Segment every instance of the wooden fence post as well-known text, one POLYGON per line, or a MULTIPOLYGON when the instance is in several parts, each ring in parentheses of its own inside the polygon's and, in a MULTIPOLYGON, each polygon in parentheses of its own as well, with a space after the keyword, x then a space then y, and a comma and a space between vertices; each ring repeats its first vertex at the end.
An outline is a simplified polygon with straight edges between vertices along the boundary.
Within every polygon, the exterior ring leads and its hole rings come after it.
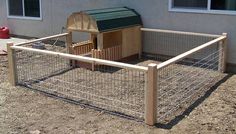
POLYGON ((7 50, 8 56, 9 72, 9 79, 10 83, 12 86, 16 86, 17 84, 17 75, 15 56, 15 50, 11 49, 11 46, 15 45, 11 42, 10 42, 8 43, 7 44, 7 50))
POLYGON ((145 123, 148 125, 154 125, 156 123, 157 107, 157 65, 155 64, 149 64, 148 66, 148 70, 146 78, 146 82, 145 97, 145 123))
MULTIPOLYGON (((224 73, 226 70, 226 64, 227 60, 226 62, 227 58, 226 52, 227 50, 227 38, 223 40, 224 41, 219 42, 219 50, 220 50, 219 54, 220 52, 219 57, 219 64, 218 67, 219 65, 218 70, 219 72, 224 73)), ((227 37, 227 33, 223 33, 222 35, 227 37)))

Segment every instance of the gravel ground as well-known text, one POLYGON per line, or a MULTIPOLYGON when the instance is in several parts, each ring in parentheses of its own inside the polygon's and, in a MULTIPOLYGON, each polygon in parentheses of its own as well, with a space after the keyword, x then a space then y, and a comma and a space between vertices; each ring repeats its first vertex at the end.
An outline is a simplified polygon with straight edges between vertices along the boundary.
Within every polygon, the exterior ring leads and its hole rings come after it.
MULTIPOLYGON (((235 129, 236 127, 236 82, 235 84, 236 76, 229 77, 225 82, 211 90, 197 102, 184 112, 184 113, 168 124, 162 125, 159 124, 155 127, 151 127, 147 126, 143 123, 123 117, 112 115, 101 111, 88 108, 80 105, 76 105, 38 92, 21 87, 12 87, 7 83, 6 74, 7 67, 6 62, 1 62, 0 91, 0 133, 54 133, 128 133, 194 133, 236 133, 235 129)), ((1 57, 1 61, 5 61, 6 57, 1 57)))

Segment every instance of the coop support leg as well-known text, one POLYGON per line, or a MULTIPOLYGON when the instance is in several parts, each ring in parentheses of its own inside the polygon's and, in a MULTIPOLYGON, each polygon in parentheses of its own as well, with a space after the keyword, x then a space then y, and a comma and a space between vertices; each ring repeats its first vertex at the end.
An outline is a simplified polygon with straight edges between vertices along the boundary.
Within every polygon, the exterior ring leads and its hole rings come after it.
POLYGON ((10 42, 11 43, 7 43, 7 50, 8 56, 9 72, 9 79, 10 83, 12 86, 16 86, 17 84, 17 72, 16 67, 15 54, 15 50, 10 47, 14 45, 14 44, 10 42))
MULTIPOLYGON (((218 71, 222 73, 224 73, 226 70, 226 58, 227 44, 227 38, 226 39, 220 42, 219 43, 219 51, 220 49, 219 54, 219 60, 218 71)), ((228 33, 223 33, 222 35, 227 37, 227 34, 228 33)))
MULTIPOLYGON (((72 32, 70 31, 68 31, 68 35, 66 37, 66 43, 67 53, 72 54, 73 54, 72 45, 72 32)), ((75 61, 73 60, 68 61, 70 62, 70 66, 73 66, 74 68, 75 64, 75 61)))
POLYGON ((157 105, 157 65, 155 64, 149 64, 148 66, 148 70, 146 78, 146 82, 145 97, 145 123, 152 126, 156 123, 157 105))
POLYGON ((67 51, 70 55, 71 54, 72 40, 72 32, 69 31, 67 36, 66 37, 66 45, 67 51))
MULTIPOLYGON (((92 71, 96 70, 95 69, 95 62, 92 62, 92 71)), ((95 53, 94 55, 95 51, 94 48, 93 50, 92 48, 92 58, 95 58, 95 53)))

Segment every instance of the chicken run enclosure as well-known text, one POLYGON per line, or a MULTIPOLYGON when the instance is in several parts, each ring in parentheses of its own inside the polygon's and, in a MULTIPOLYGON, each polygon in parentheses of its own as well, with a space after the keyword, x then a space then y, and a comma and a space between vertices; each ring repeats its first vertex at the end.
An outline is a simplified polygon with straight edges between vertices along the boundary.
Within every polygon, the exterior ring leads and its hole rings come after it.
MULTIPOLYGON (((90 15, 89 17, 83 12, 77 13, 80 19, 85 18, 89 23, 73 21, 79 23, 78 27, 72 27, 72 22, 68 18, 68 32, 61 34, 16 44, 8 43, 8 56, 10 83, 14 86, 18 85, 34 89, 53 95, 72 100, 76 102, 118 114, 123 115, 144 121, 149 125, 153 125, 156 123, 168 123, 187 109, 192 104, 223 78, 225 69, 227 36, 226 34, 216 35, 165 30, 141 28, 141 25, 123 24, 116 27, 111 30, 111 24, 108 30, 104 31, 98 28, 103 22, 93 21, 93 11, 89 11, 90 15), (76 30, 91 33, 91 39, 85 42, 75 43, 72 39, 72 33, 76 30), (46 46, 44 50, 37 49, 32 47, 35 42, 40 42, 46 46), (50 43, 50 40, 60 38, 61 45, 50 43), (131 35, 126 33, 130 30, 139 32, 131 35), (93 24, 93 26, 88 25, 93 24)), ((132 16, 136 12, 128 10, 132 16)), ((132 23, 140 23, 137 17, 137 21, 132 23)))

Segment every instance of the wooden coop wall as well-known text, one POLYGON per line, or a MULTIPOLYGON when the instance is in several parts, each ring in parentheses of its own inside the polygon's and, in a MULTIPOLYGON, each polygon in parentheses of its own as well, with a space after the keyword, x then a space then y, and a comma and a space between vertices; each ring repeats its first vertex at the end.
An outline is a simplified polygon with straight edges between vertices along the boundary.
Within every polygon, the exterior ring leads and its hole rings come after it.
POLYGON ((103 35, 103 49, 104 49, 112 47, 119 45, 123 44, 122 43, 122 31, 120 30, 118 31, 111 32, 105 33, 103 35))
POLYGON ((134 26, 136 27, 132 27, 103 33, 96 34, 94 33, 90 33, 90 37, 89 41, 82 42, 75 44, 73 44, 72 53, 77 55, 81 55, 90 53, 92 57, 97 54, 96 58, 109 60, 113 60, 117 61, 118 60, 122 60, 126 61, 136 59, 140 53, 141 51, 141 33, 140 26, 134 26), (95 50, 93 55, 92 49, 96 49, 95 50))
POLYGON ((93 18, 86 14, 82 13, 75 13, 73 14, 68 18, 67 23, 67 29, 70 31, 79 31, 83 32, 81 31, 88 32, 93 32, 97 33, 98 31, 96 22, 93 18))
POLYGON ((102 50, 103 49, 107 49, 116 46, 121 45, 122 51, 122 58, 126 58, 132 56, 140 54, 141 50, 141 33, 140 26, 134 26, 136 27, 132 27, 119 30, 111 32, 102 33, 98 34, 98 49, 102 50))
POLYGON ((141 28, 140 26, 136 26, 136 27, 127 28, 123 30, 122 31, 122 57, 128 57, 134 55, 139 54, 141 50, 141 32, 140 28, 141 28))

